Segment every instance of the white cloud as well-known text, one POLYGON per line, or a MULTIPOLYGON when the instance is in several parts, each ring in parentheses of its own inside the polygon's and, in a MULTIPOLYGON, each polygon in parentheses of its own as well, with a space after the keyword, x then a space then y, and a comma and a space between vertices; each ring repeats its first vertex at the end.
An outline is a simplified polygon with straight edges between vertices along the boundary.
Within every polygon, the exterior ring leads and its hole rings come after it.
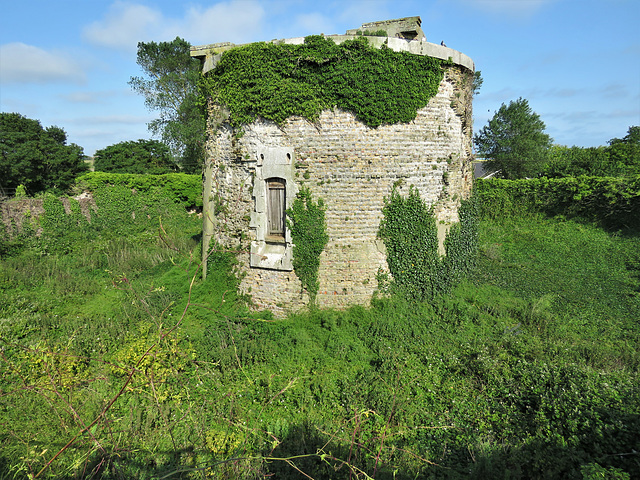
POLYGON ((526 62, 522 64, 518 67, 518 71, 523 72, 533 71, 537 72, 544 68, 550 68, 567 62, 569 57, 566 52, 548 52, 542 53, 533 57, 528 57, 526 62))
POLYGON ((118 1, 111 5, 105 18, 90 24, 83 29, 83 35, 90 43, 110 48, 126 50, 135 50, 139 41, 147 40, 148 33, 161 27, 164 21, 160 12, 146 6, 118 1))
POLYGON ((599 88, 599 91, 603 97, 611 99, 622 99, 630 97, 630 93, 627 85, 617 83, 615 84, 609 84, 599 88))
POLYGON ((589 94, 589 88, 577 88, 558 86, 557 87, 547 88, 533 87, 525 90, 522 96, 530 100, 535 99, 542 101, 544 100, 561 99, 569 98, 581 95, 584 96, 589 94))
POLYGON ((223 41, 238 42, 246 42, 254 40, 260 29, 265 16, 265 10, 257 0, 233 0, 228 2, 220 2, 208 8, 198 6, 191 7, 187 12, 184 19, 177 22, 177 35, 182 36, 193 44, 200 43, 211 43, 223 41))
POLYGON ((637 125, 640 118, 640 115, 638 114, 638 110, 632 108, 628 109, 621 109, 619 108, 605 113, 604 117, 612 119, 629 119, 628 124, 631 125, 637 125))
POLYGON ((124 141, 142 139, 151 137, 146 125, 154 117, 138 115, 101 115, 99 116, 81 116, 67 119, 66 123, 71 127, 67 129, 71 140, 83 146, 86 155, 93 155, 95 151, 124 141))
POLYGON ((40 48, 22 43, 9 43, 0 46, 0 83, 6 84, 11 83, 36 83, 41 84, 61 82, 69 82, 81 84, 86 80, 85 73, 77 62, 65 53, 45 50, 40 48))
POLYGON ((602 112, 595 110, 569 111, 562 111, 554 110, 545 112, 545 118, 560 119, 575 123, 580 122, 586 122, 597 121, 602 118, 602 112))
POLYGON ((102 19, 90 24, 83 29, 84 37, 92 44, 125 51, 135 51, 138 41, 170 41, 178 35, 193 44, 212 43, 220 41, 243 42, 254 32, 258 31, 264 19, 265 11, 257 0, 232 0, 227 2, 220 2, 206 8, 198 5, 190 6, 181 18, 166 17, 159 9, 133 3, 118 1, 112 4, 106 16, 102 19))
POLYGON ((499 102, 504 102, 510 99, 515 99, 522 95, 522 92, 510 87, 506 87, 499 90, 486 92, 481 89, 478 97, 474 98, 474 105, 481 103, 487 104, 488 103, 493 104, 499 102))

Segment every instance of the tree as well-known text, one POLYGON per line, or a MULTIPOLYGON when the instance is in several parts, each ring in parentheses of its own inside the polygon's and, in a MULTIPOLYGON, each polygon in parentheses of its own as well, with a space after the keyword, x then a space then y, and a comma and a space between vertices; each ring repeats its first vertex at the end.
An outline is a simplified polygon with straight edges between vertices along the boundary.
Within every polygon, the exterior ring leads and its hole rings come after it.
POLYGON ((474 76, 472 85, 473 93, 474 95, 478 95, 483 84, 483 79, 481 73, 479 70, 474 72, 474 76))
POLYGON ((615 138, 608 141, 609 146, 589 147, 582 147, 574 146, 570 147, 555 145, 551 147, 548 159, 543 168, 542 175, 549 177, 562 177, 586 175, 591 176, 619 176, 640 174, 640 126, 631 126, 628 131, 627 135, 621 139, 615 138))
POLYGON ((526 99, 520 98, 515 101, 511 101, 507 107, 504 103, 486 126, 473 138, 479 155, 487 159, 489 168, 500 171, 501 176, 508 179, 530 177, 537 175, 545 163, 552 141, 551 137, 544 132, 545 124, 536 113, 532 111, 526 99))
POLYGON ((84 161, 83 149, 75 144, 67 145, 67 135, 61 127, 53 126, 44 129, 38 120, 29 119, 17 113, 3 113, 0 116, 0 193, 8 194, 14 192, 19 185, 23 185, 30 195, 47 190, 59 194, 67 190, 73 183, 77 175, 88 170, 88 166, 84 161))
POLYGON ((625 175, 640 174, 640 126, 630 126, 627 135, 621 139, 614 138, 609 141, 609 146, 607 150, 609 154, 609 160, 613 170, 619 175, 625 175))
POLYGON ((179 167, 175 163, 168 147, 164 144, 156 140, 141 140, 135 141, 127 141, 112 145, 95 152, 94 167, 95 171, 118 173, 149 174, 163 174, 178 171, 179 167))
POLYGON ((569 147, 561 145, 554 145, 550 148, 546 163, 542 167, 542 175, 550 178, 567 177, 584 175, 593 176, 602 176, 611 175, 609 156, 606 147, 581 147, 575 146, 569 147))
POLYGON ((135 91, 145 97, 145 105, 151 110, 159 111, 160 116, 147 125, 152 134, 159 136, 167 144, 185 172, 191 173, 200 171, 203 162, 205 133, 205 122, 203 113, 197 103, 197 86, 200 75, 200 62, 190 56, 190 44, 177 36, 172 42, 138 42, 137 63, 145 73, 146 77, 132 77, 129 83, 135 91))

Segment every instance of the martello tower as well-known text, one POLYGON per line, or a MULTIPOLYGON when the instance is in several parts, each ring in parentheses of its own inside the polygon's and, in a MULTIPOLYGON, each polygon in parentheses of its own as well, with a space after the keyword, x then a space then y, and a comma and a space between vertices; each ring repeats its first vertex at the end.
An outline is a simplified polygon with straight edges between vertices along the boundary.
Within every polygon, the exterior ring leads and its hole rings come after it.
MULTIPOLYGON (((433 210, 442 228, 456 221, 458 205, 471 191, 473 62, 468 56, 445 46, 428 42, 419 17, 368 23, 343 35, 324 35, 310 39, 295 38, 252 45, 262 53, 252 60, 257 63, 281 54, 287 62, 277 64, 277 87, 264 80, 261 93, 253 90, 259 79, 228 97, 240 104, 243 98, 252 98, 264 109, 240 124, 222 95, 211 94, 204 190, 204 243, 207 249, 214 241, 238 253, 242 291, 249 294, 258 308, 268 308, 278 315, 305 306, 310 298, 293 267, 294 244, 286 218, 298 192, 303 189, 324 203, 328 241, 319 258, 317 305, 335 307, 368 303, 377 287, 376 274, 387 269, 384 246, 377 235, 382 215, 383 199, 395 187, 406 191, 412 184, 433 210), (298 114, 283 118, 268 118, 289 91, 297 103, 294 108, 318 107, 312 117, 298 114), (408 118, 404 111, 416 105, 408 118)), ((230 53, 242 54, 245 47, 226 43, 193 47, 191 55, 202 60, 204 77, 214 76, 221 93, 258 65, 249 64, 233 74, 229 73, 241 60, 230 53)), ((271 72, 262 70, 261 78, 270 78, 271 72)))

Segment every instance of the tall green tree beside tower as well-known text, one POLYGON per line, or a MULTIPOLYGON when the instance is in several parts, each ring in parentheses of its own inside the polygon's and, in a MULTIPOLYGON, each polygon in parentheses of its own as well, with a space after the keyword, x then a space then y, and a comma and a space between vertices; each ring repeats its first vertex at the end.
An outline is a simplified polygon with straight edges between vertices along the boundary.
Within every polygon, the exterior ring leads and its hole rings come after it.
POLYGON ((200 62, 190 57, 190 44, 185 40, 177 37, 171 42, 138 42, 137 62, 144 72, 144 76, 131 78, 129 83, 135 91, 145 97, 145 104, 150 110, 159 111, 159 117, 148 124, 149 130, 171 148, 173 154, 185 173, 200 172, 203 162, 205 135, 205 122, 203 114, 196 101, 198 93, 197 85, 200 74, 200 62))
POLYGON ((547 159, 552 142, 552 138, 545 133, 545 125, 538 114, 532 111, 527 100, 521 97, 507 105, 503 104, 486 126, 482 128, 478 134, 474 136, 474 142, 479 156, 486 158, 489 168, 500 171, 500 176, 507 179, 511 179, 537 176, 541 171, 547 159))

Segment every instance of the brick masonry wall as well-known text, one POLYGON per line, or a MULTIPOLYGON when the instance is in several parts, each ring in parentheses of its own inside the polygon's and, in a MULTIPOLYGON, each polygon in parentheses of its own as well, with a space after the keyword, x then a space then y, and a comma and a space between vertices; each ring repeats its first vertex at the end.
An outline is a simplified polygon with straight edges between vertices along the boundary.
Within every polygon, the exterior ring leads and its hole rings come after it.
POLYGON ((448 66, 438 93, 418 114, 415 120, 406 124, 387 125, 372 129, 357 121, 351 113, 338 110, 324 111, 316 123, 293 117, 280 127, 271 122, 257 121, 244 128, 244 135, 237 139, 230 127, 224 126, 211 138, 209 146, 213 164, 212 199, 218 211, 214 220, 214 237, 224 245, 237 251, 242 278, 240 290, 251 295, 257 307, 270 309, 278 315, 306 306, 308 298, 294 272, 249 268, 249 244, 254 234, 249 227, 249 218, 255 206, 252 189, 258 153, 262 147, 286 147, 294 149, 295 183, 309 186, 315 199, 322 198, 325 203, 329 242, 321 256, 317 302, 320 307, 344 307, 354 304, 367 304, 377 287, 376 274, 387 269, 383 243, 377 237, 384 197, 389 195, 394 184, 400 184, 400 191, 405 194, 413 184, 428 204, 433 205, 436 218, 445 224, 457 221, 458 202, 470 194, 472 178, 471 121, 472 72, 459 66, 448 66))

